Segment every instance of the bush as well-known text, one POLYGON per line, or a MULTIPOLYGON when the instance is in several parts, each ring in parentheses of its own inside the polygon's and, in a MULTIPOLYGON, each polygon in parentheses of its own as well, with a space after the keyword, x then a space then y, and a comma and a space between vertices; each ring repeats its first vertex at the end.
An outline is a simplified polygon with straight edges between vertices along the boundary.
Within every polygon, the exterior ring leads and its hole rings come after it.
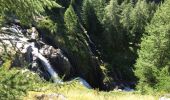
POLYGON ((44 82, 38 75, 27 70, 23 70, 11 69, 12 70, 7 69, 10 65, 10 60, 6 60, 4 64, 0 67, 0 99, 3 100, 9 99, 7 100, 21 99, 20 97, 26 94, 28 92, 26 91, 33 90, 37 89, 41 87, 42 87, 42 86, 44 82))

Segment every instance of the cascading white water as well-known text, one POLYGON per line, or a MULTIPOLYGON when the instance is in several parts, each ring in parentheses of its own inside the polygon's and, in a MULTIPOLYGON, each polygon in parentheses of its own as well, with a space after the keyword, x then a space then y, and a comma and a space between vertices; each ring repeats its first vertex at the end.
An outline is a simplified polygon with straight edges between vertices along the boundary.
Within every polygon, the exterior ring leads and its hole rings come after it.
POLYGON ((82 78, 81 77, 77 77, 76 79, 75 77, 75 80, 79 80, 80 81, 80 85, 81 84, 88 88, 88 89, 92 89, 92 88, 88 82, 82 78))
MULTIPOLYGON (((0 36, 0 39, 3 40, 4 43, 9 44, 13 44, 10 46, 13 46, 19 50, 20 50, 21 53, 31 52, 29 51, 28 52, 28 48, 31 47, 32 51, 31 51, 32 54, 35 59, 38 58, 39 58, 39 59, 42 63, 47 71, 48 71, 51 76, 52 80, 56 83, 62 83, 62 82, 59 77, 58 75, 52 67, 46 58, 40 53, 39 52, 38 48, 34 46, 36 45, 34 44, 36 43, 32 42, 31 43, 27 41, 30 40, 24 36, 17 27, 13 28, 8 28, 4 27, 0 29, 4 31, 8 30, 13 33, 20 33, 17 35, 21 35, 19 37, 16 35, 11 35, 5 34, 4 36, 0 36)), ((34 39, 35 39, 35 29, 33 33, 32 31, 31 38, 34 39)))
MULTIPOLYGON (((32 51, 32 55, 40 59, 40 60, 44 66, 47 71, 48 71, 51 76, 52 80, 56 83, 61 83, 61 81, 58 75, 52 67, 46 58, 41 54, 39 52, 37 47, 35 47, 35 43, 33 41, 31 44, 32 51)), ((35 39, 35 29, 33 28, 34 29, 31 35, 31 38, 34 39, 35 39)))
POLYGON ((40 59, 40 60, 43 64, 44 65, 46 70, 48 71, 51 76, 52 80, 56 83, 61 83, 62 82, 59 77, 58 75, 54 70, 46 58, 38 52, 38 50, 34 45, 34 43, 30 44, 33 46, 31 46, 33 51, 32 52, 33 56, 35 56, 40 59))
MULTIPOLYGON (((0 34, 0 38, 1 42, 11 47, 13 47, 17 49, 22 53, 31 52, 28 54, 32 54, 33 56, 34 57, 39 59, 44 66, 45 68, 51 76, 51 79, 56 83, 64 84, 63 83, 61 79, 60 79, 58 75, 52 67, 47 59, 47 58, 44 57, 35 45, 35 42, 28 42, 29 39, 30 41, 30 39, 23 35, 23 34, 17 27, 11 28, 10 27, 8 28, 4 27, 0 29, 3 31, 9 31, 13 33, 16 33, 14 34, 0 34)), ((92 88, 88 83, 87 81, 79 77, 72 80, 79 80, 80 84, 81 84, 90 89, 92 88)), ((35 39, 35 33, 34 31, 31 35, 31 38, 34 39, 35 39)), ((63 59, 67 59, 67 60, 69 59, 65 58, 63 59)))
POLYGON ((47 71, 50 73, 51 77, 55 83, 61 83, 62 82, 59 77, 58 75, 51 66, 46 58, 39 53, 38 54, 37 56, 46 67, 47 71))

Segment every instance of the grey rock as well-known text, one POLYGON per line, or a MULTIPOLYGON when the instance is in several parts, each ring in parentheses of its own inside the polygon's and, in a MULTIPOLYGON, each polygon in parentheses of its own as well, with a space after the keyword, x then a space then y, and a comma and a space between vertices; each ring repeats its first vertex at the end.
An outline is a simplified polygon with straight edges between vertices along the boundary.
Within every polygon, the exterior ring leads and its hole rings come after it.
POLYGON ((163 95, 163 96, 158 99, 160 100, 170 100, 170 94, 167 94, 163 95))
POLYGON ((67 100, 67 99, 64 95, 55 93, 50 93, 52 94, 41 94, 36 96, 36 99, 39 100, 67 100))
POLYGON ((56 68, 56 72, 57 70, 60 74, 65 75, 66 75, 66 76, 70 74, 70 71, 72 67, 68 59, 63 53, 61 49, 56 49, 53 47, 48 45, 44 45, 40 50, 40 52, 43 56, 47 57, 47 58, 52 66, 54 67, 55 70, 56 68))

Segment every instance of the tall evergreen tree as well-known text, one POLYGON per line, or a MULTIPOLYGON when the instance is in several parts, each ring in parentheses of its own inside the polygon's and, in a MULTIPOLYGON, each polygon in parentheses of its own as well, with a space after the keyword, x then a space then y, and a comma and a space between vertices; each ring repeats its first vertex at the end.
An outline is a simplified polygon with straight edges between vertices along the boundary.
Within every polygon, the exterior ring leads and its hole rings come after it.
POLYGON ((94 8, 91 0, 84 0, 82 6, 82 15, 81 13, 82 17, 81 15, 83 22, 83 23, 85 27, 87 30, 88 31, 89 31, 93 28, 90 27, 94 26, 95 20, 94 22, 95 18, 96 18, 94 12, 94 8), (92 19, 93 21, 91 21, 92 19))
POLYGON ((139 80, 138 88, 142 90, 147 90, 147 86, 148 87, 155 89, 162 90, 169 92, 170 88, 170 61, 169 63, 170 57, 170 9, 170 1, 168 0, 166 0, 164 4, 161 5, 161 6, 156 12, 150 24, 146 27, 146 31, 147 35, 144 36, 142 40, 141 47, 141 49, 138 54, 139 54, 139 58, 137 60, 135 73, 139 80))
POLYGON ((67 9, 64 15, 64 20, 66 25, 67 31, 66 35, 67 39, 66 41, 67 43, 67 48, 69 49, 74 60, 73 63, 76 70, 76 73, 78 73, 78 75, 88 80, 94 87, 98 87, 101 86, 102 82, 102 78, 100 75, 103 73, 100 73, 100 69, 96 59, 93 57, 90 51, 89 44, 86 42, 88 41, 83 32, 82 29, 79 19, 72 6, 71 4, 67 9), (95 78, 99 76, 100 76, 98 79, 95 78), (96 63, 97 65, 93 64, 96 63))
POLYGON ((67 9, 64 15, 64 19, 66 27, 68 32, 67 33, 68 42, 70 45, 70 49, 71 47, 73 51, 78 52, 79 52, 79 48, 80 50, 82 45, 83 48, 85 42, 84 37, 82 34, 82 29, 81 31, 79 23, 78 18, 71 4, 68 9, 67 7, 67 9))
POLYGON ((99 21, 102 22, 104 15, 104 11, 106 4, 106 0, 92 0, 92 4, 94 8, 95 13, 99 21))
POLYGON ((119 16, 118 15, 120 10, 119 7, 117 0, 111 0, 109 4, 105 7, 105 14, 103 15, 105 15, 103 20, 104 24, 110 25, 108 24, 112 25, 116 27, 118 24, 119 26, 119 16))

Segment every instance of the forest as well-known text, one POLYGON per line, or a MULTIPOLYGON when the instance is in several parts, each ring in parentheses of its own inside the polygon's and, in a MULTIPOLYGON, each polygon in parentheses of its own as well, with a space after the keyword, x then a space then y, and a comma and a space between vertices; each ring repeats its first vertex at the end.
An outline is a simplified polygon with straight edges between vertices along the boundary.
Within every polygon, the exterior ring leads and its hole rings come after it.
MULTIPOLYGON (((27 96, 24 100, 30 100, 29 95, 30 91, 42 92, 47 91, 63 94, 67 96, 59 98, 59 100, 67 100, 71 94, 68 95, 66 91, 77 92, 75 93, 80 96, 71 99, 76 99, 85 100, 78 94, 83 91, 88 91, 81 86, 81 82, 87 88, 95 92, 100 96, 107 95, 106 98, 102 97, 99 100, 117 100, 115 96, 109 96, 119 90, 124 92, 117 95, 125 95, 125 96, 137 94, 144 95, 161 95, 170 93, 170 9, 170 0, 0 0, 0 81, 0 100, 22 99, 27 96), (127 94, 123 91, 132 91, 132 94, 127 94)), ((141 100, 156 100, 149 97, 141 98, 141 100)), ((40 99, 38 97, 34 100, 49 100, 47 99, 40 99)), ((55 100, 55 96, 50 96, 55 100)), ((91 100, 92 98, 87 98, 86 100, 91 100)), ((96 97, 93 98, 94 100, 98 100, 96 97)), ((136 98, 132 98, 131 100, 136 100, 136 98)), ((84 92, 87 96, 88 97, 88 93, 84 92)), ((119 100, 124 100, 123 98, 119 100)))

